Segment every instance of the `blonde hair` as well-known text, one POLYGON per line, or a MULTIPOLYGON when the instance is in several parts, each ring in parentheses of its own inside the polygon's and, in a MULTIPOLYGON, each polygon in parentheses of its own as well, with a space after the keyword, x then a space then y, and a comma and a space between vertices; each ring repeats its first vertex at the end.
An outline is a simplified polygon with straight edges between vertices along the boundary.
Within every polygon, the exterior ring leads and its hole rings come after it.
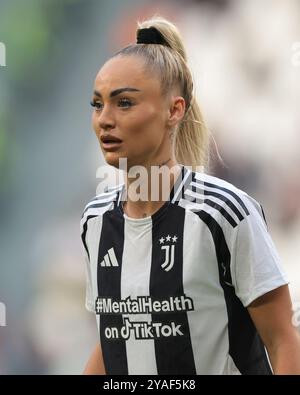
POLYGON ((175 130, 174 137, 174 152, 177 162, 185 165, 190 166, 194 169, 198 166, 208 167, 209 157, 209 139, 210 134, 206 126, 197 100, 193 94, 193 81, 191 73, 187 64, 187 58, 186 53, 181 36, 176 26, 166 19, 160 16, 155 16, 150 19, 138 23, 138 29, 154 27, 160 32, 166 43, 165 45, 155 44, 132 44, 118 51, 114 56, 123 55, 137 55, 142 57, 145 61, 146 69, 157 73, 161 81, 162 93, 167 94, 173 87, 180 86, 182 97, 185 99, 186 107, 185 115, 175 130))

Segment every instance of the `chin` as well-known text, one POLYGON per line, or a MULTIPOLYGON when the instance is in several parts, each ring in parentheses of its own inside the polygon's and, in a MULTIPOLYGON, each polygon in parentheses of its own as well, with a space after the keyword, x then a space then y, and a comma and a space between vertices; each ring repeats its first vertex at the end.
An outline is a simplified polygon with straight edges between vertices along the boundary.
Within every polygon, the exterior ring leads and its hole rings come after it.
POLYGON ((104 152, 104 157, 107 164, 112 166, 118 169, 119 169, 119 160, 125 158, 124 156, 113 152, 106 152, 105 154, 104 152))
POLYGON ((143 165, 144 162, 141 160, 140 156, 136 157, 135 156, 129 157, 123 151, 122 155, 120 152, 108 152, 104 151, 103 154, 105 160, 107 164, 114 167, 118 169, 120 168, 120 164, 119 161, 123 159, 124 161, 125 159, 125 163, 122 164, 122 166, 121 170, 129 171, 130 168, 134 166, 138 166, 143 165))
POLYGON ((117 168, 119 167, 119 157, 114 157, 110 155, 105 155, 105 160, 107 164, 117 168))

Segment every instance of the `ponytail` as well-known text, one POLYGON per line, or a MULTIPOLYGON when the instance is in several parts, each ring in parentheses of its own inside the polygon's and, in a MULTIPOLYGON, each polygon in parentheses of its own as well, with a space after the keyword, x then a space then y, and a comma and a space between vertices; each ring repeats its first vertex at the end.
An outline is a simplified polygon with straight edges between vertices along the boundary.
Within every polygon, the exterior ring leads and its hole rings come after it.
POLYGON ((143 57, 146 61, 146 65, 152 70, 157 73, 161 80, 162 93, 166 94, 175 86, 179 86, 186 105, 186 112, 184 117, 174 131, 174 152, 177 162, 186 166, 190 166, 195 170, 199 165, 207 169, 209 162, 209 145, 210 135, 208 129, 205 124, 199 105, 193 91, 193 85, 192 76, 187 63, 186 53, 182 38, 176 26, 166 19, 160 16, 155 16, 150 19, 138 23, 138 30, 153 27, 160 33, 164 40, 165 45, 150 44, 133 44, 128 46, 117 52, 114 56, 122 54, 130 55, 135 54, 143 57))

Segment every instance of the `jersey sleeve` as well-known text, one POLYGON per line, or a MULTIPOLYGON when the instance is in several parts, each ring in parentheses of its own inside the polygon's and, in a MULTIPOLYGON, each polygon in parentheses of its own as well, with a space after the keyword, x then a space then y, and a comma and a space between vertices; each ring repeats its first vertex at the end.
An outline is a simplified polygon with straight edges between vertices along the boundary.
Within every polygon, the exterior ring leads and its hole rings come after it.
POLYGON ((87 228, 87 225, 84 226, 84 221, 82 218, 81 223, 81 238, 83 254, 83 257, 85 268, 86 285, 85 304, 86 309, 90 312, 95 312, 95 306, 93 296, 92 279, 90 262, 88 252, 88 235, 87 230, 84 229, 87 228))
POLYGON ((93 298, 92 283, 91 275, 91 271, 89 259, 85 249, 84 250, 84 261, 85 265, 86 285, 85 302, 85 306, 88 311, 94 313, 95 311, 95 306, 93 298))
POLYGON ((243 198, 249 213, 238 225, 235 229, 232 241, 231 252, 231 272, 233 284, 235 288, 235 292, 245 307, 249 305, 252 301, 270 291, 288 283, 287 277, 271 237, 268 231, 262 207, 255 199, 246 194, 243 198))

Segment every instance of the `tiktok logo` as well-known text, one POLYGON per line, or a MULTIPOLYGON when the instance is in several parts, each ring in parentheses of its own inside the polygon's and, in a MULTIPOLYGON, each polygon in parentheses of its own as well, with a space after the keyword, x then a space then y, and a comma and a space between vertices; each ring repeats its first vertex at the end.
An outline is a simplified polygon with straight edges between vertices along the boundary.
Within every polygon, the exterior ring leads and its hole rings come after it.
POLYGON ((132 334, 135 339, 139 340, 158 339, 168 337, 184 336, 182 329, 182 325, 177 323, 173 321, 168 323, 169 324, 158 322, 139 322, 137 321, 131 322, 128 317, 124 318, 124 325, 119 329, 116 327, 106 327, 104 332, 106 339, 119 339, 128 340, 132 334))
POLYGON ((0 42, 0 66, 6 66, 6 48, 4 43, 0 42))

